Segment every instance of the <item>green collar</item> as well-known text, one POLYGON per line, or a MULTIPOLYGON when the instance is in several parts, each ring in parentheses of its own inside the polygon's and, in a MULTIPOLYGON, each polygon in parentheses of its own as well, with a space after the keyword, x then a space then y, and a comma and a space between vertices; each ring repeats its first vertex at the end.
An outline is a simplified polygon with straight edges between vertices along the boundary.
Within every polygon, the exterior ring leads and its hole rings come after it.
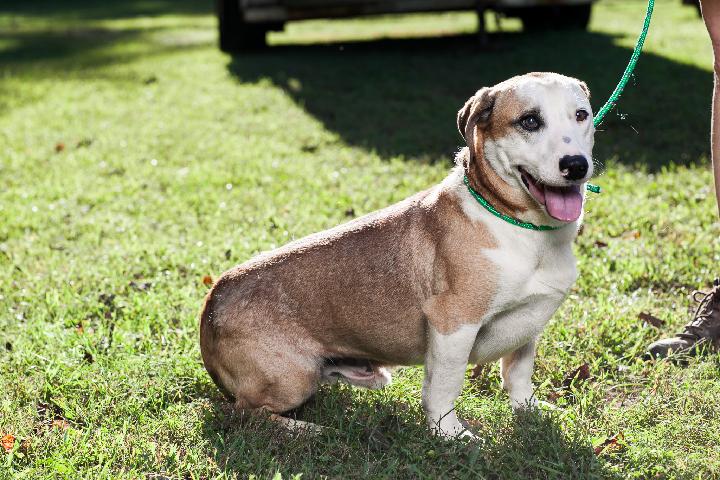
MULTIPOLYGON (((483 197, 470 186, 469 181, 466 175, 464 175, 463 180, 472 196, 486 209, 495 216, 513 225, 523 228, 538 231, 546 231, 557 230, 567 225, 557 227, 546 225, 536 225, 529 222, 525 222, 501 213, 497 210, 483 197)), ((600 187, 591 184, 587 184, 586 189, 595 193, 600 193, 600 187)))

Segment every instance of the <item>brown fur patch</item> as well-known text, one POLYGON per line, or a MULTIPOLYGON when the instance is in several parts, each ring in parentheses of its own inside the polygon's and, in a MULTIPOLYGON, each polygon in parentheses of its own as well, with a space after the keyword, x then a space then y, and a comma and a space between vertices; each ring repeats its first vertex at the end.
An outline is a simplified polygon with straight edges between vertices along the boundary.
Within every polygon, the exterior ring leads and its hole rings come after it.
POLYGON ((437 248, 436 263, 437 272, 435 290, 437 294, 427 300, 423 308, 430 324, 442 334, 452 333, 464 324, 481 322, 497 290, 497 276, 495 266, 484 252, 498 247, 497 241, 483 222, 470 222, 452 193, 442 192, 438 200, 438 218, 443 224, 443 236, 437 248))
POLYGON ((315 391, 324 359, 340 357, 367 359, 379 365, 416 364, 424 360, 428 325, 443 333, 450 333, 464 324, 481 321, 497 288, 493 265, 481 251, 495 246, 495 240, 483 224, 473 223, 463 212, 454 193, 435 187, 388 208, 327 231, 300 240, 258 257, 223 274, 208 295, 201 319, 201 350, 206 367, 220 387, 234 397, 240 408, 264 408, 277 412, 296 407, 315 391))
POLYGON ((533 200, 528 193, 511 186, 495 171, 485 157, 484 152, 485 142, 489 139, 497 139, 507 136, 515 130, 514 122, 521 113, 523 105, 517 98, 511 87, 492 92, 493 108, 487 120, 467 127, 475 130, 472 135, 467 135, 468 147, 471 151, 465 168, 465 172, 473 189, 479 193, 496 209, 502 213, 519 219, 530 210, 540 210, 539 206, 533 200))

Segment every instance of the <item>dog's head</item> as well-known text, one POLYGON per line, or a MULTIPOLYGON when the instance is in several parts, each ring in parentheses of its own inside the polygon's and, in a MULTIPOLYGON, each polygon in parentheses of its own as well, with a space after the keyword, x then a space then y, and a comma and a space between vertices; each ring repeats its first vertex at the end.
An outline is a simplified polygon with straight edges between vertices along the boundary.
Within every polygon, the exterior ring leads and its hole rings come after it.
POLYGON ((594 129, 588 89, 584 83, 576 79, 552 73, 531 73, 510 79, 495 86, 480 89, 459 111, 457 119, 458 127, 468 146, 469 154, 465 156, 464 167, 472 186, 488 197, 490 202, 499 204, 500 210, 514 216, 521 216, 528 211, 536 211, 534 218, 550 216, 556 222, 573 222, 581 216, 584 193, 581 187, 593 174, 592 154, 594 129))

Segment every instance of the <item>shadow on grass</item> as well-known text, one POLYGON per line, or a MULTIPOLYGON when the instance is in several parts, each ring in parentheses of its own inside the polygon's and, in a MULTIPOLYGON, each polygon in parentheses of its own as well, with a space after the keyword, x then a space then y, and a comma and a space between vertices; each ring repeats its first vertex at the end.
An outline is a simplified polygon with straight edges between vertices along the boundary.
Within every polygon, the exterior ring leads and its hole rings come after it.
POLYGON ((50 17, 60 20, 69 18, 76 19, 92 20, 130 18, 142 16, 152 16, 165 15, 172 13, 187 15, 198 14, 207 14, 213 11, 213 0, 131 0, 115 1, 85 0, 64 0, 60 2, 56 0, 34 0, 28 1, 4 2, 0 8, 0 14, 4 13, 40 17, 50 17))
POLYGON ((5 40, 12 42, 8 48, 0 50, 0 72, 5 69, 17 71, 23 68, 31 68, 36 78, 41 70, 53 75, 63 74, 73 70, 84 70, 91 75, 95 73, 90 71, 95 68, 132 61, 140 57, 158 56, 173 51, 186 51, 193 48, 206 47, 212 41, 204 38, 187 40, 180 36, 168 36, 165 40, 154 38, 143 38, 163 30, 158 27, 139 29, 76 28, 72 27, 55 31, 38 30, 26 32, 0 33, 0 41, 5 40), (126 45, 135 42, 134 49, 113 48, 118 45, 126 45))
POLYGON ((217 401, 206 415, 204 431, 220 470, 243 477, 253 473, 263 478, 280 471, 285 479, 296 473, 304 473, 303 478, 392 478, 396 479, 441 478, 527 478, 588 479, 613 477, 597 460, 591 447, 580 432, 568 426, 564 431, 562 423, 551 415, 530 413, 514 416, 484 415, 475 429, 483 440, 478 443, 442 440, 432 436, 424 426, 424 416, 418 409, 374 393, 365 394, 341 387, 322 390, 313 404, 304 410, 302 418, 329 427, 319 434, 289 434, 270 422, 257 416, 240 418, 228 404, 217 401))
MULTIPOLYGON (((399 39, 303 46, 276 46, 264 52, 234 56, 228 64, 228 70, 244 83, 268 79, 284 90, 300 105, 348 143, 391 157, 398 156, 423 161, 448 161, 460 143, 455 124, 456 111, 477 89, 529 71, 554 71, 584 79, 592 89, 594 109, 598 110, 615 86, 630 56, 631 50, 615 45, 613 36, 589 32, 553 32, 538 35, 496 34, 491 36, 492 49, 478 52, 475 36, 466 35, 413 39, 399 39)), ((709 126, 712 77, 710 72, 651 54, 644 54, 616 112, 609 115, 596 136, 595 158, 603 162, 616 155, 621 163, 645 166, 652 171, 665 165, 694 163, 709 153, 709 126)))
POLYGON ((157 36, 160 31, 193 26, 193 21, 171 21, 154 24, 112 28, 92 21, 127 19, 138 17, 173 16, 193 18, 194 15, 209 15, 212 11, 212 1, 171 0, 133 0, 121 2, 102 2, 98 0, 73 0, 62 2, 40 1, 7 3, 0 6, 0 71, 18 72, 29 68, 36 78, 44 71, 49 75, 61 75, 74 70, 88 70, 87 74, 95 74, 89 70, 107 65, 117 64, 153 55, 159 55, 169 51, 207 46, 215 38, 189 39, 179 34, 169 35, 164 38, 157 36), (40 24, 25 22, 26 18, 42 20, 40 24))

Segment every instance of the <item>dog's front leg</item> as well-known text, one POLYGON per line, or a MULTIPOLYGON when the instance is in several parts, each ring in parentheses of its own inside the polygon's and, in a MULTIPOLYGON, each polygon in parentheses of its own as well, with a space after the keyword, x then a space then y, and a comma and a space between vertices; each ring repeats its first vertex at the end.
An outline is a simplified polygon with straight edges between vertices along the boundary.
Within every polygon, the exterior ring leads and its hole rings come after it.
POLYGON ((425 360, 425 376, 423 386, 422 400, 428 423, 431 429, 437 434, 448 437, 475 437, 459 421, 455 411, 455 402, 461 391, 469 356, 475 340, 479 327, 474 325, 465 325, 452 333, 445 335, 430 327, 429 332, 429 342, 425 360))
POLYGON ((502 380, 502 386, 508 392, 513 410, 517 410, 530 407, 536 407, 538 402, 534 395, 534 387, 531 380, 533 370, 536 347, 536 338, 526 344, 501 358, 500 369, 502 380))

